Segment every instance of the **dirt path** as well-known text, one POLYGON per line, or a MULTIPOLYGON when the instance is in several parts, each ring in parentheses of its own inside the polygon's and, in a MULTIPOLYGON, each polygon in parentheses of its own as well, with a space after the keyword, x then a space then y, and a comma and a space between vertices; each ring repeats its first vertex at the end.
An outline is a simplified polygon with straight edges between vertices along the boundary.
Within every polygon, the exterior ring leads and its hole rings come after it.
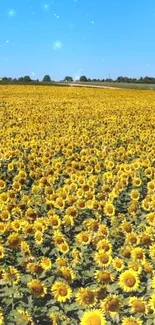
POLYGON ((86 87, 97 88, 101 88, 116 89, 120 89, 122 88, 112 87, 99 85, 95 85, 87 84, 88 85, 84 84, 82 84, 78 83, 80 84, 76 83, 78 84, 75 83, 73 84, 68 84, 69 86, 78 87, 86 87))

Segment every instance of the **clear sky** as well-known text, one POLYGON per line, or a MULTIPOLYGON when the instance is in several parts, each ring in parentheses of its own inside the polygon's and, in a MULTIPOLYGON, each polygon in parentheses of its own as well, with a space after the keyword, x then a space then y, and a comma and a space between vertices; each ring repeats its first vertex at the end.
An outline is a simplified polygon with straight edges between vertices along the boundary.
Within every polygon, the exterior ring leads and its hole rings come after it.
POLYGON ((121 75, 130 77, 151 76, 155 76, 155 0, 46 0, 0 0, 0 77, 6 76, 17 77, 28 75, 35 79, 37 78, 41 79, 45 74, 50 74, 51 78, 55 80, 63 79, 66 75, 70 75, 75 78, 81 75, 85 75, 91 78, 108 78, 109 74, 113 79, 121 75))

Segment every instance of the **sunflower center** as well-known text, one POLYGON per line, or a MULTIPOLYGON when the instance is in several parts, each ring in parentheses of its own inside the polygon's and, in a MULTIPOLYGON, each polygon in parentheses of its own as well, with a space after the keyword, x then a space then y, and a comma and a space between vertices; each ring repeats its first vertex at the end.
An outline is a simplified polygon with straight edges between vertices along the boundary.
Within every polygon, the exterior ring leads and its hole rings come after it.
POLYGON ((111 281, 110 274, 106 273, 101 273, 99 276, 100 281, 103 281, 105 283, 109 283, 111 281))
POLYGON ((32 292, 33 290, 34 292, 39 294, 43 293, 43 289, 41 285, 38 283, 39 284, 34 284, 32 288, 32 292))
POLYGON ((65 271, 62 273, 63 277, 67 280, 71 280, 71 273, 70 272, 66 270, 67 271, 65 271))
POLYGON ((139 301, 135 301, 133 304, 133 306, 135 310, 135 312, 140 313, 144 313, 145 311, 145 307, 144 303, 139 301))
POLYGON ((102 250, 103 248, 106 252, 109 251, 109 245, 107 244, 102 244, 102 250))
POLYGON ((104 255, 100 256, 100 259, 101 263, 105 264, 108 263, 109 259, 108 255, 104 255))
POLYGON ((64 296, 63 297, 67 295, 67 289, 65 288, 61 288, 59 291, 60 296, 64 296))
POLYGON ((108 302, 107 302, 106 306, 108 311, 109 310, 111 312, 115 312, 119 311, 119 303, 118 299, 112 298, 114 299, 112 299, 108 302))
POLYGON ((15 248, 19 246, 20 242, 20 239, 18 238, 13 238, 15 239, 11 239, 10 244, 10 246, 15 247, 15 248))
POLYGON ((87 235, 83 235, 83 241, 86 242, 88 241, 88 236, 87 235))
POLYGON ((131 288, 132 287, 135 285, 136 281, 135 277, 132 275, 129 276, 129 277, 125 279, 125 284, 129 287, 131 288))
POLYGON ((117 261, 116 263, 116 267, 119 268, 121 268, 122 264, 120 261, 117 261))
POLYGON ((101 325, 101 318, 97 315, 93 315, 89 317, 88 318, 86 322, 86 325, 101 325))
POLYGON ((138 259, 142 259, 143 257, 143 253, 142 252, 138 252, 136 255, 138 259))
POLYGON ((52 221, 52 225, 55 226, 59 225, 58 224, 58 219, 57 221, 56 219, 52 221))
POLYGON ((110 214, 114 213, 113 212, 113 207, 112 206, 108 206, 107 208, 107 212, 110 214))
POLYGON ((94 294, 90 292, 88 292, 84 298, 85 299, 83 299, 86 304, 89 304, 94 302, 94 294))

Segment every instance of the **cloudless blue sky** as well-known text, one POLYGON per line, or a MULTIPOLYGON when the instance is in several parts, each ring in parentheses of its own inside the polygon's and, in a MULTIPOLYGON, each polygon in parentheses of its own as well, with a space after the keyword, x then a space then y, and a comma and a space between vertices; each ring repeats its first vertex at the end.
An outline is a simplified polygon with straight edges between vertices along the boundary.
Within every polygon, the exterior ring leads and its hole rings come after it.
POLYGON ((35 79, 37 78, 41 79, 45 74, 50 74, 51 78, 55 80, 63 79, 66 75, 70 75, 76 78, 82 75, 92 78, 108 78, 109 74, 113 79, 121 75, 130 77, 151 76, 155 76, 155 0, 149 0, 67 0, 0 0, 0 77, 6 76, 17 77, 28 75, 35 79))

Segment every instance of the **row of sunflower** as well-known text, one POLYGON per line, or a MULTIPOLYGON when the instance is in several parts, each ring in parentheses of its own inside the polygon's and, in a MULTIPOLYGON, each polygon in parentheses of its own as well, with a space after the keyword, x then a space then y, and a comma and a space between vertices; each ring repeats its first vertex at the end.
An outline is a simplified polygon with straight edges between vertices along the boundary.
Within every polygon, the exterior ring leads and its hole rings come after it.
POLYGON ((27 86, 1 86, 0 95, 0 249, 0 324, 13 325, 69 325, 111 325, 155 325, 155 154, 155 93, 151 91, 86 89, 27 86))

